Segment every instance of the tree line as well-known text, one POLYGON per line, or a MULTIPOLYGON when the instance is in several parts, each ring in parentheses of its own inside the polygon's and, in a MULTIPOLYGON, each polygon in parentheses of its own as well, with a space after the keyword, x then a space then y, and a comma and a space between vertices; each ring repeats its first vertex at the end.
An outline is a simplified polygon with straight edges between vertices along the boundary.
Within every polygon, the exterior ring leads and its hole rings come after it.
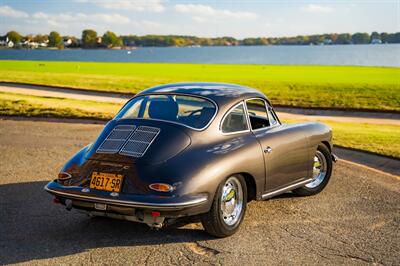
POLYGON ((381 43, 400 43, 400 32, 394 33, 379 32, 365 33, 356 33, 352 34, 346 33, 317 34, 313 35, 302 35, 291 37, 263 37, 238 39, 231 37, 205 38, 193 36, 175 35, 147 35, 143 36, 131 35, 117 35, 113 32, 107 30, 103 35, 99 35, 95 30, 87 29, 82 31, 82 35, 78 38, 74 36, 61 36, 59 32, 53 31, 48 34, 40 34, 23 36, 14 30, 7 33, 8 39, 14 43, 19 44, 27 41, 29 42, 46 43, 46 46, 51 47, 64 48, 65 45, 71 48, 107 48, 145 46, 167 47, 172 46, 230 46, 243 45, 247 46, 256 45, 318 45, 323 44, 327 45, 342 44, 358 44, 381 43))

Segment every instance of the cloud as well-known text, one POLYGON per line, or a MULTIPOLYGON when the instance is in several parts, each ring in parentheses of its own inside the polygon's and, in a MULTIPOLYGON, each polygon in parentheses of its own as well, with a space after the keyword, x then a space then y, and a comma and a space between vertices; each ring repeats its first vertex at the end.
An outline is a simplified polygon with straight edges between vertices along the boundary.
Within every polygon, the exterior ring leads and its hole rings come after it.
POLYGON ((242 11, 232 11, 224 9, 216 9, 212 7, 207 5, 197 4, 178 4, 174 6, 175 11, 181 13, 193 15, 193 19, 198 22, 205 22, 211 19, 255 19, 259 16, 255 13, 242 11))
POLYGON ((12 8, 12 7, 5 5, 4 6, 0 6, 0 16, 15 18, 28 18, 29 16, 26 12, 17 10, 12 8))
POLYGON ((165 8, 163 4, 163 0, 76 0, 77 2, 86 3, 91 3, 106 9, 122 10, 137 11, 162 12, 165 8))
POLYGON ((314 13, 330 13, 334 11, 334 9, 332 7, 323 5, 309 4, 309 5, 302 7, 301 10, 305 12, 314 13))
POLYGON ((126 24, 131 22, 129 18, 116 13, 112 14, 94 13, 96 14, 74 13, 67 13, 51 14, 40 12, 38 12, 33 14, 32 18, 37 20, 41 20, 47 22, 47 24, 56 26, 65 25, 72 23, 94 23, 94 24, 98 23, 100 24, 105 22, 109 24, 126 24))

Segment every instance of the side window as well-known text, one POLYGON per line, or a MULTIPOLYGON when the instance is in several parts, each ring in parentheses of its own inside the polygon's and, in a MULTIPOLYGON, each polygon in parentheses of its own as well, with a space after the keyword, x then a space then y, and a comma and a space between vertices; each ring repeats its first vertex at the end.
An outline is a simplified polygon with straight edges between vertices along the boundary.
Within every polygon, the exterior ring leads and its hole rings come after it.
POLYGON ((262 128, 269 127, 270 125, 270 116, 271 115, 267 114, 267 109, 265 101, 261 99, 250 99, 252 100, 247 100, 246 103, 247 108, 252 129, 254 130, 262 128))
POLYGON ((272 107, 268 106, 268 115, 270 123, 271 126, 278 125, 279 123, 279 122, 274 111, 273 112, 272 107))
POLYGON ((248 126, 247 121, 245 114, 243 102, 231 110, 225 117, 222 123, 221 128, 222 132, 225 133, 230 133, 248 130, 248 126))

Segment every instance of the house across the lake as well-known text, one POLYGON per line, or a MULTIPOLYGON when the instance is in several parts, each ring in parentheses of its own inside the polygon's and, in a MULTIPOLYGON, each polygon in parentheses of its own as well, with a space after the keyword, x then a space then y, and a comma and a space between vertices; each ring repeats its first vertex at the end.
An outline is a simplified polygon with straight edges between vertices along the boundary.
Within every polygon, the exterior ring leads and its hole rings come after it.
POLYGON ((371 40, 371 44, 382 44, 382 43, 381 39, 377 38, 375 38, 371 40))
POLYGON ((6 46, 10 48, 14 47, 14 43, 10 40, 9 39, 7 35, 3 36, 0 36, 0 46, 6 46))

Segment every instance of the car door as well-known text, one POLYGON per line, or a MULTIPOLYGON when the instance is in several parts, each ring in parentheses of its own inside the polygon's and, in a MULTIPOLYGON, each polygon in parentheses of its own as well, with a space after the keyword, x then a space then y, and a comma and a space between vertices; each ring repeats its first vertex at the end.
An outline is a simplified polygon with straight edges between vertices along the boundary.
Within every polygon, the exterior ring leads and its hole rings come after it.
POLYGON ((282 125, 271 108, 264 99, 259 98, 247 99, 246 104, 249 122, 252 132, 256 137, 260 144, 260 148, 263 150, 266 179, 265 186, 265 193, 277 190, 302 181, 308 179, 308 169, 309 161, 308 148, 308 141, 303 131, 290 125, 282 125))

